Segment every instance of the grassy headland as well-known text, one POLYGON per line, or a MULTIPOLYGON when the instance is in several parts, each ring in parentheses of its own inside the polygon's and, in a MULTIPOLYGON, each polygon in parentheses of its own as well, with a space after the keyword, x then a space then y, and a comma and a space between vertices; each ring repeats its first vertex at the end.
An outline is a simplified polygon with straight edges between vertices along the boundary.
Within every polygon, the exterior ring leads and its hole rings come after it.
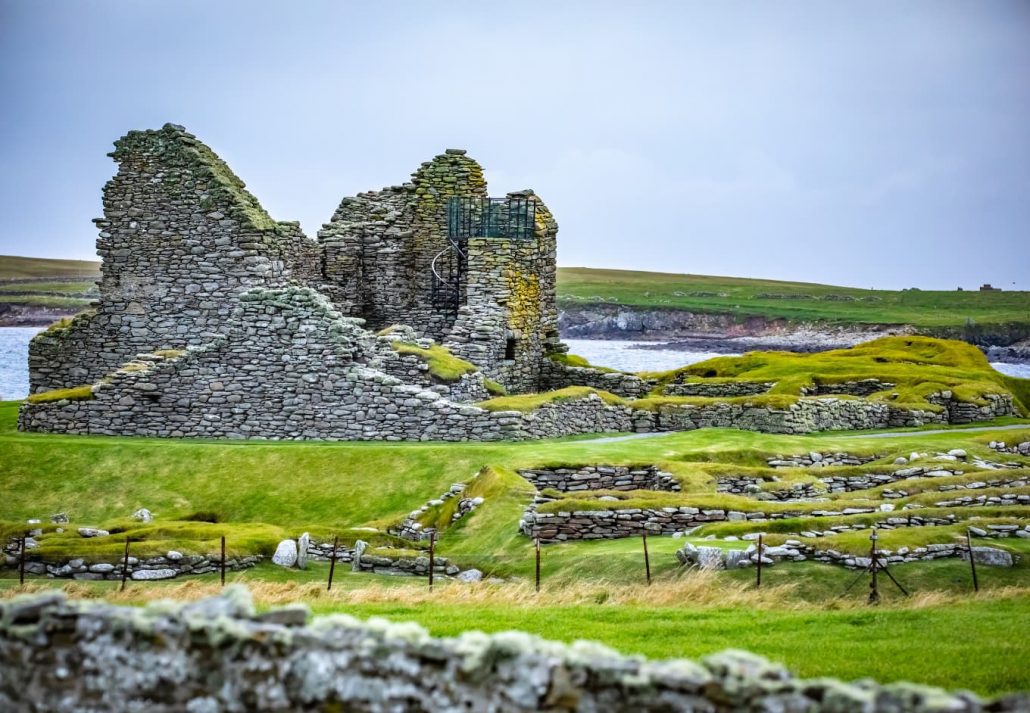
POLYGON ((742 321, 748 317, 760 317, 798 322, 826 322, 838 325, 861 324, 910 325, 921 330, 962 330, 972 325, 997 326, 1015 324, 1030 325, 1030 292, 1020 291, 981 292, 977 291, 878 290, 784 281, 571 267, 558 269, 558 297, 562 306, 615 304, 638 308, 668 309, 732 315, 742 321))
MULTIPOLYGON (((1030 291, 984 291, 880 290, 772 280, 572 267, 558 269, 558 299, 561 306, 621 305, 633 308, 684 310, 707 314, 725 314, 742 321, 750 317, 848 325, 909 325, 931 334, 962 336, 966 331, 1030 328, 1030 291)), ((87 296, 99 274, 99 262, 7 256, 0 256, 0 303, 58 309, 70 314, 86 305, 87 296)))

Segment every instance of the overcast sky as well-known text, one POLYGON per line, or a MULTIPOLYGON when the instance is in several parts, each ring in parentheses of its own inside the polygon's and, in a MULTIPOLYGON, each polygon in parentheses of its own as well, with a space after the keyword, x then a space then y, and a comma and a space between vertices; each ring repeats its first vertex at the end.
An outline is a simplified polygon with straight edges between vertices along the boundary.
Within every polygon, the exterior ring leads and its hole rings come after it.
POLYGON ((299 220, 312 238, 343 196, 404 181, 419 163, 449 147, 463 147, 485 166, 492 194, 532 187, 545 199, 559 221, 559 264, 789 279, 883 288, 994 285, 1030 289, 1030 2, 623 2, 248 2, 206 1, 65 2, 0 0, 0 253, 93 259, 101 187, 116 169, 106 154, 125 131, 180 122, 224 157, 276 220, 299 220))

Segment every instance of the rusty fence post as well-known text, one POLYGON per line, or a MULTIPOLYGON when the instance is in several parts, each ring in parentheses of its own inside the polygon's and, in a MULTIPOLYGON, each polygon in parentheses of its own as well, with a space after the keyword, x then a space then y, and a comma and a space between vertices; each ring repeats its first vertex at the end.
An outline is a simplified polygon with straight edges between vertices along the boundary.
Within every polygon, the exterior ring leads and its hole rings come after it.
POLYGON ((331 590, 337 556, 338 539, 338 535, 334 537, 334 541, 330 561, 330 567, 328 579, 327 591, 331 590))
POLYGON ((125 545, 123 559, 123 565, 121 582, 119 591, 124 591, 128 574, 129 562, 128 563, 130 541, 128 535, 125 541, 125 545))
POLYGON ((223 588, 225 584, 226 560, 226 539, 223 533, 221 537, 221 550, 220 573, 220 584, 223 588))

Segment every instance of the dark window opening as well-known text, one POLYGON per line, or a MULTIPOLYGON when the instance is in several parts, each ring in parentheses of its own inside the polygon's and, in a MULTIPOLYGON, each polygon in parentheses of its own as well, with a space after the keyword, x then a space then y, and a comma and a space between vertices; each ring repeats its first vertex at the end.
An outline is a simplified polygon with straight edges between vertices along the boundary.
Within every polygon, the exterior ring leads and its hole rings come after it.
POLYGON ((516 351, 516 339, 513 337, 508 337, 506 342, 505 351, 505 360, 514 360, 516 351))

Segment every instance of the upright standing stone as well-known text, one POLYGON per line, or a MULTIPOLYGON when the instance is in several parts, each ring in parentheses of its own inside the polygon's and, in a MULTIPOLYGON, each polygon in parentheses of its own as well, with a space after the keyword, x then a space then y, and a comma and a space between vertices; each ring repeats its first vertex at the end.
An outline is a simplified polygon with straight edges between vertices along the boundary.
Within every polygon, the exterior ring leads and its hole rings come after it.
POLYGON ((354 553, 352 561, 352 571, 356 572, 360 571, 360 561, 363 554, 367 547, 367 543, 362 540, 357 540, 355 544, 354 553))
POLYGON ((305 532, 298 539, 298 551, 296 564, 299 569, 306 569, 310 540, 309 533, 305 532))

